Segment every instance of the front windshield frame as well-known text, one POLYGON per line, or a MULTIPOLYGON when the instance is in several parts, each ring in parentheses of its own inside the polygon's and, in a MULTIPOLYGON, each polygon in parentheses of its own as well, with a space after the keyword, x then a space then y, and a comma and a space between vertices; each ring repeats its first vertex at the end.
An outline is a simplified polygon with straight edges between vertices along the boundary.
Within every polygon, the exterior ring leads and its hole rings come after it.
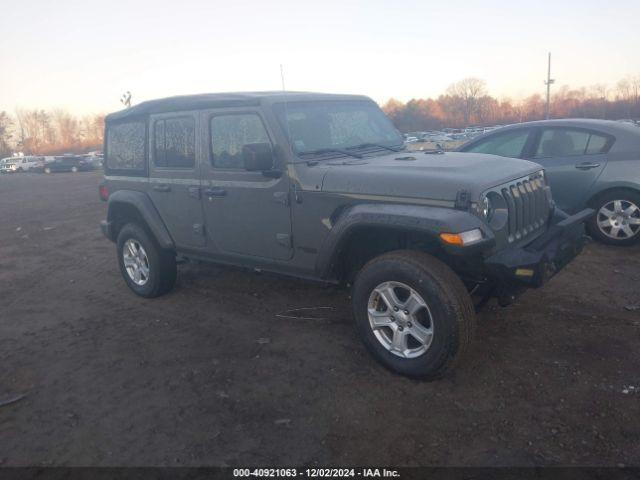
MULTIPOLYGON (((405 145, 403 138, 390 120, 374 102, 363 100, 312 100, 306 101, 280 102, 273 104, 272 108, 278 123, 293 152, 297 157, 313 155, 322 156, 331 154, 346 155, 345 151, 352 150, 357 153, 364 145, 387 153, 389 149, 403 149, 405 145), (335 143, 325 142, 317 143, 312 146, 302 146, 300 141, 296 140, 291 127, 291 119, 285 119, 293 114, 308 112, 312 109, 317 109, 317 115, 346 112, 350 109, 344 107, 360 107, 360 109, 353 109, 352 112, 362 112, 368 114, 366 126, 382 133, 378 138, 359 138, 351 142, 335 143), (377 149, 374 145, 380 145, 377 149)), ((329 124, 327 128, 332 128, 329 124)))

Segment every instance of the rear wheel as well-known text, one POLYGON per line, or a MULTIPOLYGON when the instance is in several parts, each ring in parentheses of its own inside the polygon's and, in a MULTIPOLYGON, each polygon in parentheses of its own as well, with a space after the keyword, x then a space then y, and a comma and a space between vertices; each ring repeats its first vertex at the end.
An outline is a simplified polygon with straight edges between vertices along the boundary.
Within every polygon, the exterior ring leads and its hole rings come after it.
POLYGON ((142 297, 151 298, 165 294, 172 289, 175 283, 177 273, 176 262, 174 253, 160 248, 155 240, 148 234, 146 230, 135 224, 129 223, 122 228, 117 239, 117 247, 118 261, 122 276, 131 290, 142 297))
POLYGON ((74 165, 71 169, 72 174, 73 173, 77 173, 78 172, 78 168, 75 166, 74 165))
POLYGON ((44 170, 44 171, 46 174, 50 174, 51 173, 51 169, 48 167, 47 166, 44 170))
POLYGON ((605 244, 627 246, 640 241, 640 194, 627 190, 615 190, 598 198, 592 205, 597 214, 591 219, 588 225, 589 232, 593 238, 605 244))
POLYGON ((463 355, 471 342, 475 326, 475 315, 473 305, 465 287, 456 274, 445 264, 431 256, 420 252, 406 251, 389 252, 365 264, 354 282, 353 305, 357 328, 366 347, 377 360, 386 367, 398 373, 415 378, 432 379, 439 378, 463 355))

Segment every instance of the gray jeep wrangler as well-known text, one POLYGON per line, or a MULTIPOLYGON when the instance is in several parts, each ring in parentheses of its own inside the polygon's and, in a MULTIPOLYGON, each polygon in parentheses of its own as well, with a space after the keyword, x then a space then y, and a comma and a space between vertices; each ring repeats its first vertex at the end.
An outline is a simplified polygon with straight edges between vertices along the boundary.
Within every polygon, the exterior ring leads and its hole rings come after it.
POLYGON ((582 250, 584 223, 593 212, 589 209, 570 217, 554 207, 542 168, 533 162, 481 154, 406 151, 400 134, 374 102, 363 96, 277 92, 183 96, 146 102, 107 117, 105 137, 105 177, 99 195, 108 202, 107 219, 100 224, 105 235, 117 244, 117 260, 128 287, 142 297, 155 297, 170 291, 176 280, 177 257, 240 266, 352 287, 352 304, 357 330, 372 355, 385 366, 407 376, 432 379, 441 376, 467 349, 474 334, 475 306, 494 296, 504 306, 526 288, 540 286, 582 250))

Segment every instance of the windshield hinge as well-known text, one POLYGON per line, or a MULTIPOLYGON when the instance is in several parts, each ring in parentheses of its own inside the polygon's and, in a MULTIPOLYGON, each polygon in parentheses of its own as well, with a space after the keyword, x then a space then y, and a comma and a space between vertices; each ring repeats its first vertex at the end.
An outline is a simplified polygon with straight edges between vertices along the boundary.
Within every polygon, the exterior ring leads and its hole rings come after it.
POLYGON ((468 210, 470 206, 470 193, 466 190, 459 190, 457 193, 454 208, 461 210, 468 210))

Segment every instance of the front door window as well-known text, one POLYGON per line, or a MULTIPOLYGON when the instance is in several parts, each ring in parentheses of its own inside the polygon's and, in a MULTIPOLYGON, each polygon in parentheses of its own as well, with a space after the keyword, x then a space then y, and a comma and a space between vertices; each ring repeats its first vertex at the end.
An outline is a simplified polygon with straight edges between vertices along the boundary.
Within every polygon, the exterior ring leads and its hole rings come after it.
POLYGON ((529 136, 529 129, 519 129, 496 134, 488 138, 481 140, 463 151, 468 152, 483 153, 509 157, 517 158, 521 157, 529 136))

